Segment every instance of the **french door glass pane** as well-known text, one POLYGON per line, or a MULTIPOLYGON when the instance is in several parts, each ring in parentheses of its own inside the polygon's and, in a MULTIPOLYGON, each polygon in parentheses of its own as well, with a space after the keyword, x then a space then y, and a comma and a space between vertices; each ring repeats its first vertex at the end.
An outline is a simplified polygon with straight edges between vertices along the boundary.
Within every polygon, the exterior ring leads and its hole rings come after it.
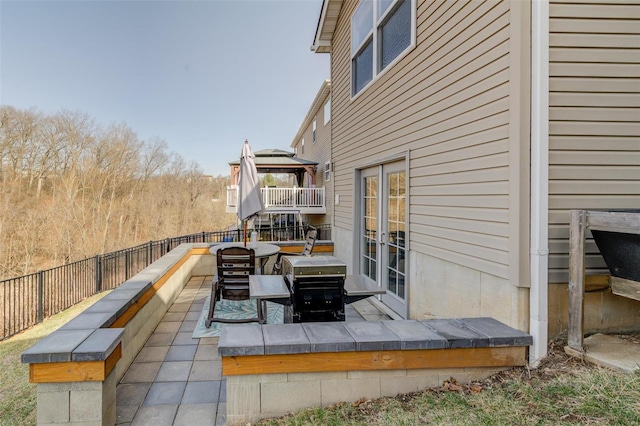
POLYGON ((405 240, 405 223, 406 201, 405 172, 398 172, 387 174, 387 213, 386 224, 389 235, 387 245, 388 250, 387 267, 388 291, 403 299, 405 298, 405 240))
POLYGON ((362 259, 362 273, 375 281, 377 278, 376 270, 377 266, 377 255, 376 251, 377 243, 378 209, 377 211, 378 202, 377 189, 378 185, 378 181, 377 177, 367 177, 363 179, 364 205, 364 218, 363 222, 364 226, 362 233, 363 254, 362 259))

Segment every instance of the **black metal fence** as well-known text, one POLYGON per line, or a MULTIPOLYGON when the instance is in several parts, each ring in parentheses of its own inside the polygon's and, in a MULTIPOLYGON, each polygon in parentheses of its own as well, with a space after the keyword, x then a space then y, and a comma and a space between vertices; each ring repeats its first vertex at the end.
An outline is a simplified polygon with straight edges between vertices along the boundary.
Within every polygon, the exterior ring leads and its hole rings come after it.
MULTIPOLYGON (((0 340, 10 337, 78 303, 86 298, 104 291, 113 289, 182 243, 207 243, 241 241, 243 237, 241 230, 204 232, 145 243, 134 247, 99 255, 32 274, 0 281, 0 340)), ((272 241, 291 239, 290 229, 274 228, 267 231, 272 241)), ((322 224, 319 228, 319 239, 330 239, 330 226, 322 224)), ((304 234, 296 235, 295 239, 304 240, 304 234)), ((265 240, 264 233, 260 240, 265 240)))

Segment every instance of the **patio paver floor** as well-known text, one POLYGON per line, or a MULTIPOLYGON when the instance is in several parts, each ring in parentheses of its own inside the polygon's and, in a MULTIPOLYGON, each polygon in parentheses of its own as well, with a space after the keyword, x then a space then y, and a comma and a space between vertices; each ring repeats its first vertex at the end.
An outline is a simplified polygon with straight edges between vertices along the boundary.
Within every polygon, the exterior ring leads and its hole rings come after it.
MULTIPOLYGON (((192 333, 204 305, 204 301, 210 292, 211 276, 192 277, 165 316, 118 384, 116 397, 117 425, 150 426, 175 425, 226 425, 226 382, 221 372, 221 360, 217 349, 218 337, 192 338, 192 333)), ((351 306, 347 304, 345 312, 347 321, 361 321, 366 320, 351 306)))

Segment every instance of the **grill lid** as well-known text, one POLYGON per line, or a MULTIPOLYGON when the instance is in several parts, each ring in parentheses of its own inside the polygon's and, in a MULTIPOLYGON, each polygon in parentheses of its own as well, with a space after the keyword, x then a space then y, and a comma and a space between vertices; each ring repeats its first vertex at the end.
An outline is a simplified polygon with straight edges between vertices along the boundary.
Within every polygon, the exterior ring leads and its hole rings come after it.
POLYGON ((283 274, 291 276, 295 279, 301 277, 318 276, 335 276, 346 277, 346 264, 334 256, 285 256, 282 261, 283 265, 283 274))

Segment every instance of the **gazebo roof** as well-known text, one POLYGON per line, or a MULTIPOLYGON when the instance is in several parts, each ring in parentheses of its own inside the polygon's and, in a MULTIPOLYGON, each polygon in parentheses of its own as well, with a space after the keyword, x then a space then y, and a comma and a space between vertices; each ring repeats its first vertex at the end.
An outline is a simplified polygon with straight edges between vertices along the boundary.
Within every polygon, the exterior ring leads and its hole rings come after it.
MULTIPOLYGON (((300 183, 305 172, 310 174, 315 184, 315 168, 319 163, 295 157, 295 153, 277 149, 267 149, 254 152, 256 169, 260 173, 281 174, 279 173, 295 174, 300 183)), ((236 183, 237 179, 235 174, 239 173, 240 158, 228 164, 231 166, 232 183, 236 183)))

